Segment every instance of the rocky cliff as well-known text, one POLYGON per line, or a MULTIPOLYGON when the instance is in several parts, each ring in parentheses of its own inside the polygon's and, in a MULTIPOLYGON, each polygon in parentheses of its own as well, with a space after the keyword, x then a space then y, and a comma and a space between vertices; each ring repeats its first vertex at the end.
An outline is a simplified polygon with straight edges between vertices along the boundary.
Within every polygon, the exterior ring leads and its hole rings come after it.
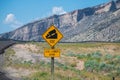
POLYGON ((118 1, 112 1, 108 3, 95 6, 86 8, 84 9, 76 10, 65 14, 59 15, 54 15, 47 18, 42 19, 34 22, 29 23, 13 31, 6 33, 0 35, 2 37, 8 39, 20 40, 25 41, 43 41, 42 37, 41 36, 46 29, 52 24, 53 24, 63 33, 64 37, 62 40, 64 42, 73 42, 90 41, 109 41, 113 42, 116 41, 120 41, 120 0, 116 0, 118 1))

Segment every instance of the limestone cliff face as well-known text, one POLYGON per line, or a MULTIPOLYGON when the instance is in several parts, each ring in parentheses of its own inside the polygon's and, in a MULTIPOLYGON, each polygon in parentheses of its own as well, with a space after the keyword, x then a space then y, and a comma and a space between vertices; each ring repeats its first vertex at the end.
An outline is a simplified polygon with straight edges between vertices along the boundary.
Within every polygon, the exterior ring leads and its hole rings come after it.
POLYGON ((52 24, 53 24, 63 33, 64 37, 62 40, 64 42, 72 42, 89 41, 120 41, 120 0, 116 0, 118 1, 112 1, 108 3, 92 7, 90 7, 83 9, 73 11, 65 14, 59 15, 54 15, 47 18, 42 19, 34 22, 29 23, 13 31, 6 33, 0 35, 0 36, 4 38, 17 40, 28 41, 43 41, 42 37, 41 36, 46 29, 52 24))

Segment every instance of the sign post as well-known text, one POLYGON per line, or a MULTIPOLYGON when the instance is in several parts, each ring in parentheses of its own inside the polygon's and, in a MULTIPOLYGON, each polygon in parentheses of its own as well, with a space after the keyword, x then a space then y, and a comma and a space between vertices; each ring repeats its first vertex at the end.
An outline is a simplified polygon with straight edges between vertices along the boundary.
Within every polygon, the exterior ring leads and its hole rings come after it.
POLYGON ((54 47, 63 37, 63 36, 59 30, 53 25, 51 25, 43 34, 42 36, 44 40, 45 38, 45 40, 51 47, 51 49, 44 49, 44 56, 47 57, 51 57, 51 80, 54 80, 54 57, 60 57, 60 50, 59 49, 55 49, 54 47))
MULTIPOLYGON (((54 57, 51 57, 51 80, 54 80, 54 57)), ((54 46, 51 48, 54 49, 54 46)))

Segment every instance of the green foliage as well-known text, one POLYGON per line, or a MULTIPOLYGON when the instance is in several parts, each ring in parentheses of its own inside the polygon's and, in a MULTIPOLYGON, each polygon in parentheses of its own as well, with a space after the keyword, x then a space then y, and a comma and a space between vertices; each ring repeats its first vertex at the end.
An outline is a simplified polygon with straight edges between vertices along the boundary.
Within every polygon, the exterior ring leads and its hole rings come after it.
POLYGON ((114 57, 110 54, 106 54, 105 56, 105 60, 110 60, 114 57))
POLYGON ((100 62, 100 63, 94 60, 89 60, 85 62, 85 68, 87 71, 94 72, 99 72, 97 71, 101 72, 102 72, 102 71, 106 73, 110 73, 111 71, 115 70, 115 67, 117 67, 113 64, 107 64, 103 62, 100 62))
POLYGON ((87 58, 87 55, 85 54, 80 54, 76 55, 77 57, 77 59, 82 59, 87 58))
POLYGON ((99 63, 95 60, 89 60, 85 62, 85 68, 86 70, 91 72, 99 70, 98 69, 99 63))
POLYGON ((15 52, 12 48, 8 48, 7 50, 6 48, 5 55, 5 65, 3 66, 8 66, 12 64, 13 63, 12 58, 15 54, 15 52))
POLYGON ((76 64, 78 63, 74 62, 73 64, 73 62, 69 65, 72 67, 76 67, 76 64))
MULTIPOLYGON (((81 47, 85 48, 86 51, 88 47, 89 48, 95 49, 93 48, 97 46, 101 46, 104 44, 95 44, 91 43, 87 44, 86 43, 74 44, 70 43, 66 45, 66 44, 61 43, 57 45, 63 47, 61 48, 62 50, 60 51, 65 51, 61 57, 63 58, 65 57, 67 59, 73 59, 72 63, 71 61, 67 62, 68 60, 65 61, 65 63, 62 59, 57 61, 61 61, 59 62, 55 62, 55 80, 88 80, 86 79, 95 80, 110 80, 111 75, 117 77, 119 77, 120 75, 120 55, 116 55, 106 54, 106 55, 103 53, 99 51, 91 52, 93 53, 88 52, 78 53, 79 49, 76 48, 81 47), (85 68, 84 70, 80 71, 76 69, 76 64, 78 63, 74 63, 75 61, 78 62, 80 59, 86 63, 84 64, 85 68), (69 49, 68 49, 69 47, 73 47, 69 49), (69 77, 69 74, 71 75, 73 75, 69 77), (68 74, 66 74, 67 72, 68 74), (66 64, 67 63, 69 64, 66 64)), ((43 61, 42 60, 35 63, 34 63, 30 60, 31 61, 26 61, 15 59, 17 60, 12 61, 9 57, 14 55, 15 54, 13 49, 11 48, 6 51, 6 55, 8 56, 7 61, 9 61, 9 64, 15 64, 9 67, 13 67, 17 69, 21 68, 31 70, 33 70, 33 74, 32 72, 28 77, 23 78, 22 80, 50 80, 51 76, 50 72, 51 62, 43 61), (35 74, 34 72, 35 70, 35 74)), ((44 48, 45 47, 50 47, 45 45, 47 44, 45 43, 38 43, 32 42, 28 44, 33 44, 40 48, 40 50, 44 48)))
POLYGON ((76 57, 76 54, 72 53, 74 52, 68 51, 68 53, 64 55, 72 57, 76 57))
POLYGON ((115 58, 119 61, 120 61, 120 55, 115 58))
POLYGON ((37 72, 32 75, 27 79, 29 80, 49 80, 50 78, 50 74, 46 72, 42 72, 41 71, 37 72))
POLYGON ((67 65, 57 62, 54 63, 59 67, 60 67, 64 70, 67 70, 68 69, 67 65))
POLYGON ((22 64, 27 67, 31 67, 33 63, 32 64, 32 60, 28 60, 30 61, 24 61, 22 64))
POLYGON ((102 62, 99 64, 99 70, 104 70, 104 69, 106 66, 106 64, 102 62))
POLYGON ((98 51, 93 53, 90 55, 94 58, 101 58, 102 56, 102 54, 98 51))
POLYGON ((78 54, 76 55, 77 59, 81 59, 90 60, 95 60, 99 62, 101 60, 102 54, 98 51, 90 54, 78 54))
POLYGON ((33 64, 32 61, 33 60, 28 60, 30 61, 24 61, 24 64, 28 64, 29 65, 33 64))
POLYGON ((99 71, 109 72, 113 71, 115 66, 110 64, 100 63, 99 67, 99 71))
POLYGON ((5 52, 5 56, 10 57, 10 56, 14 56, 15 55, 15 51, 11 48, 8 48, 5 52))

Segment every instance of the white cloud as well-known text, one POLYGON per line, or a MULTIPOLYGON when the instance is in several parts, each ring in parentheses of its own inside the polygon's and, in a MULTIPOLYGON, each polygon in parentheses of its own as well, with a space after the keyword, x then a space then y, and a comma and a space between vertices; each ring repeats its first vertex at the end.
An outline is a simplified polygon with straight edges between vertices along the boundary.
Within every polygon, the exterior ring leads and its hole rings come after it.
POLYGON ((56 14, 57 15, 65 14, 67 12, 62 8, 64 7, 59 6, 61 7, 54 6, 56 7, 51 8, 53 9, 51 10, 45 14, 44 14, 40 17, 36 17, 36 18, 32 20, 32 22, 45 18, 56 14))
POLYGON ((52 14, 57 14, 58 15, 66 13, 66 11, 63 11, 65 10, 61 7, 53 7, 52 12, 52 14))
POLYGON ((15 16, 14 15, 10 13, 10 14, 7 15, 5 19, 5 23, 10 23, 14 21, 15 20, 15 16))
POLYGON ((7 14, 5 19, 4 22, 5 24, 10 25, 10 27, 14 28, 18 28, 18 27, 22 26, 22 23, 16 19, 15 15, 11 13, 9 14, 7 14))

